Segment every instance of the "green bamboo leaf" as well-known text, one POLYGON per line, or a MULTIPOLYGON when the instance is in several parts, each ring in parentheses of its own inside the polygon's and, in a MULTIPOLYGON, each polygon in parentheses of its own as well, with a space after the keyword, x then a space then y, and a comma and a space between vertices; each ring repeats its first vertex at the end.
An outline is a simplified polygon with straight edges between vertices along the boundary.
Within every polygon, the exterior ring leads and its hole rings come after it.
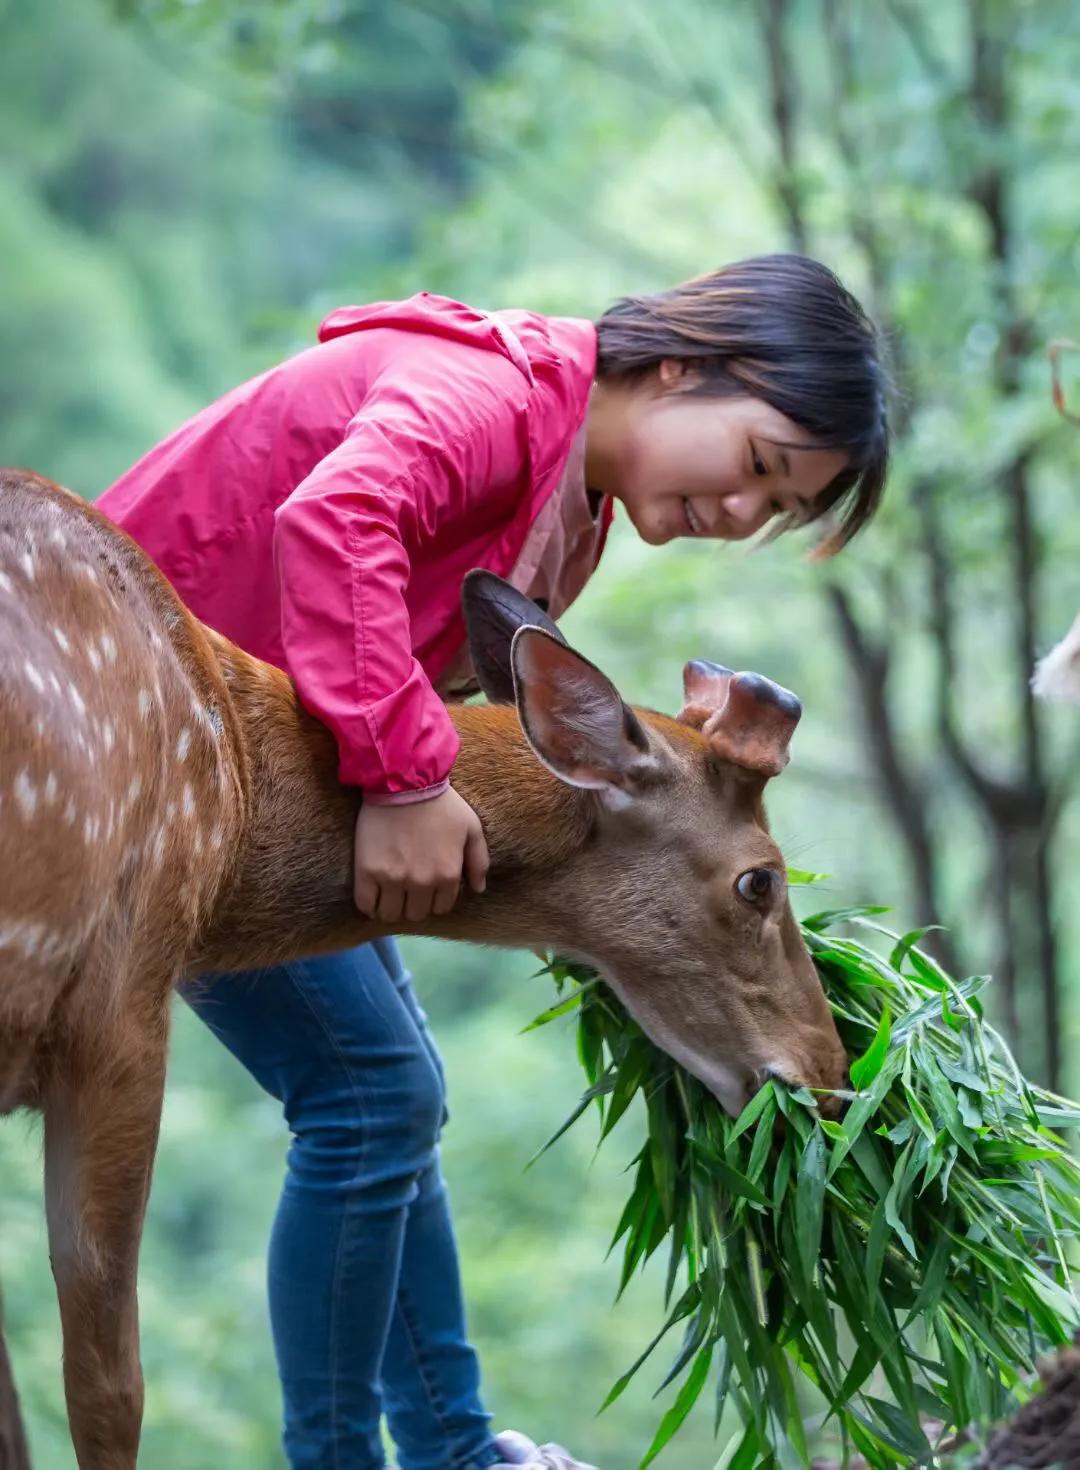
POLYGON ((583 1095, 578 1105, 560 1127, 539 1150, 535 1152, 527 1162, 526 1169, 530 1168, 566 1133, 588 1108, 591 1102, 614 1085, 616 1075, 613 1068, 603 1078, 583 1095))
MULTIPOLYGON (((895 935, 864 912, 848 913, 867 940, 804 931, 849 1055, 862 1055, 854 1076, 861 1084, 841 1122, 819 1119, 812 1094, 769 1085, 731 1122, 703 1086, 657 1050, 600 981, 579 1005, 578 1046, 593 1097, 605 1105, 600 1131, 610 1131, 613 1099, 621 1112, 640 1091, 647 1101, 648 1140, 631 1165, 632 1188, 618 1225, 623 1257, 619 1290, 666 1243, 665 1301, 683 1268, 696 1291, 667 1382, 694 1372, 709 1347, 719 1359, 718 1403, 733 1402, 747 1427, 728 1453, 744 1457, 746 1470, 785 1470, 808 1462, 794 1372, 823 1393, 844 1445, 865 1454, 875 1470, 925 1459, 920 1413, 976 1424, 1005 1410, 1005 1393, 1033 1370, 1035 1354, 1069 1339, 1078 1314, 1065 1274, 1080 1234, 1080 1170, 1051 1126, 1080 1123, 1080 1107, 1026 1084, 999 1035, 981 1019, 978 976, 958 984, 920 950, 913 935, 895 935), (873 950, 885 939, 889 959, 873 950)), ((590 971, 568 964, 564 986, 596 981, 590 971)), ((679 1432, 667 1416, 659 1434, 679 1432)))
POLYGON ((845 1141, 833 1148, 830 1161, 830 1177, 836 1170, 848 1151, 859 1137, 870 1118, 878 1111, 887 1091, 903 1066, 904 1052, 898 1049, 890 1053, 868 1089, 852 1103, 843 1122, 845 1141))
POLYGON ((940 1301, 946 1285, 952 1261, 952 1254, 948 1232, 940 1232, 937 1238, 924 1272, 921 1286, 907 1318, 905 1326, 921 1317, 932 1313, 940 1301))
POLYGON ((826 1148, 824 1138, 819 1128, 815 1129, 810 1141, 803 1153, 797 1175, 795 1205, 797 1243, 804 1274, 808 1281, 813 1281, 817 1273, 822 1231, 826 1173, 826 1148))
POLYGON ((620 1059, 617 1078, 601 1130, 601 1141, 609 1135, 626 1111, 649 1074, 653 1065, 649 1047, 643 1042, 628 1048, 624 1058, 620 1059))
POLYGON ((931 1098, 943 1123, 955 1141, 972 1159, 976 1158, 973 1135, 963 1122, 952 1087, 939 1069, 935 1059, 922 1047, 922 1074, 929 1089, 931 1098))
POLYGON ((858 905, 823 911, 802 920, 802 928, 815 933, 819 933, 855 918, 890 912, 889 906, 867 905, 858 905))
POLYGON ((680 1300, 672 1310, 659 1331, 629 1369, 620 1377, 610 1391, 597 1413, 603 1412, 620 1397, 634 1377, 662 1340, 676 1323, 698 1308, 701 1298, 700 1285, 696 1282, 689 1285, 680 1300))
POLYGON ((944 930, 942 925, 929 925, 908 932, 897 943, 889 955, 889 963, 892 968, 898 971, 902 969, 903 962, 913 948, 927 933, 944 930))
POLYGON ((868 1424, 873 1430, 907 1455, 920 1460, 930 1453, 930 1445, 917 1420, 913 1423, 899 1411, 895 1405, 865 1394, 862 1401, 873 1410, 878 1424, 868 1424), (881 1425, 886 1427, 883 1435, 881 1425))
POLYGON ((709 1170, 723 1185, 728 1192, 761 1207, 768 1206, 768 1199, 756 1185, 729 1165, 699 1140, 694 1139, 690 1141, 692 1150, 704 1159, 709 1170))
POLYGON ((673 1406, 665 1415, 651 1445, 639 1465, 638 1470, 645 1470, 669 1442, 684 1421, 703 1389, 711 1363, 713 1348, 709 1345, 701 1350, 688 1377, 673 1406))
POLYGON ((777 1110, 775 1098, 770 1098, 767 1106, 762 1112, 754 1137, 744 1176, 752 1183, 756 1185, 765 1166, 774 1140, 775 1121, 777 1110))
POLYGON ((868 1236, 866 1258, 866 1283, 868 1292, 872 1296, 877 1293, 888 1233, 888 1224, 885 1211, 885 1202, 882 1198, 874 1207, 868 1236))
POLYGON ((771 1203, 774 1210, 779 1210, 789 1185, 792 1168, 792 1155, 790 1150, 785 1150, 780 1156, 775 1170, 771 1195, 771 1203))
POLYGON ((899 1213, 903 1206, 910 1184, 909 1174, 911 1161, 914 1156, 915 1141, 914 1139, 905 1146, 898 1162, 897 1170, 884 1202, 885 1219, 900 1238, 905 1248, 912 1257, 917 1259, 917 1250, 911 1234, 901 1218, 899 1213))
POLYGON ((776 1084, 769 1080, 758 1090, 742 1110, 728 1134, 731 1141, 737 1139, 755 1123, 765 1109, 771 1105, 774 1112, 776 1107, 776 1084))
POLYGON ((580 1006, 591 988, 597 984, 598 980, 591 980, 582 985, 571 995, 564 1000, 542 1012, 521 1030, 520 1034, 526 1034, 547 1024, 559 1017, 568 1014, 580 1006))
POLYGON ((883 1009, 875 1036, 866 1051, 850 1065, 851 1086, 860 1091, 869 1086, 879 1074, 884 1063, 889 1047, 891 1036, 891 1014, 887 1004, 883 1009))
POLYGON ((755 1425, 748 1425, 745 1430, 734 1453, 721 1460, 724 1470, 755 1470, 764 1447, 755 1425))
POLYGON ((799 886, 810 885, 830 879, 833 875, 790 867, 787 870, 787 881, 789 886, 799 886))

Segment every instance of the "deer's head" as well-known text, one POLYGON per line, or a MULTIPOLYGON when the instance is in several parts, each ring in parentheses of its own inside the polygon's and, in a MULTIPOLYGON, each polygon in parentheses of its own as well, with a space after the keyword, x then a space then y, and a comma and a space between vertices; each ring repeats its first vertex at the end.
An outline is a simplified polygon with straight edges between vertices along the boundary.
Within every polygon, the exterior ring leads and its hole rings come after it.
POLYGON ((587 812, 585 841, 551 878, 547 913, 565 912, 561 945, 597 966, 653 1041, 706 1084, 728 1110, 735 1114, 766 1076, 824 1089, 844 1086, 848 1064, 823 991, 789 904, 783 857, 768 831, 763 804, 764 786, 788 763, 787 745, 802 710, 796 697, 758 674, 738 673, 706 661, 692 661, 684 669, 684 702, 677 719, 628 707, 606 675, 570 647, 540 609, 491 574, 478 572, 469 577, 464 598, 473 660, 482 686, 492 702, 515 703, 526 740, 536 758, 558 781, 579 791, 587 812))

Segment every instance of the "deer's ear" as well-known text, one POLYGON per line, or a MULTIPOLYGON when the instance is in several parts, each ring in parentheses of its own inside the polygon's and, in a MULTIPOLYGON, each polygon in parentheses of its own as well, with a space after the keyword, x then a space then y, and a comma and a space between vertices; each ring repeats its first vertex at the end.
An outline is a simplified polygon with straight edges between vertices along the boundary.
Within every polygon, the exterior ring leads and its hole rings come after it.
POLYGON ((511 644, 516 631, 524 626, 541 628, 558 642, 565 642, 555 622, 537 605, 495 574, 481 568, 468 573, 463 584, 462 601, 471 658, 481 689, 492 703, 515 703, 514 679, 511 664, 511 644))
POLYGON ((705 723, 703 731, 715 755, 758 776, 768 779, 781 773, 789 761, 788 745, 802 714, 801 703, 794 694, 761 675, 751 672, 741 672, 730 676, 726 701, 705 723))
POLYGON ((529 626, 514 635, 511 658, 520 720, 530 746, 541 761, 562 781, 581 788, 627 792, 658 766, 644 726, 624 702, 607 676, 560 640, 529 626))
POLYGON ((703 659, 694 659, 685 664, 683 674, 684 704, 678 716, 679 721, 700 730, 710 716, 725 704, 732 671, 725 666, 703 659))

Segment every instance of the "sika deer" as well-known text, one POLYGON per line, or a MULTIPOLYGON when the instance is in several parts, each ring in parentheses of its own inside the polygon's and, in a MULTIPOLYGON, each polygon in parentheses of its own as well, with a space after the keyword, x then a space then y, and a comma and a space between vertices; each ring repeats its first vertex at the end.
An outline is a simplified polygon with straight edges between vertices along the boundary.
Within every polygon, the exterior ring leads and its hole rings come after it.
MULTIPOLYGON (((170 989, 186 975, 275 964, 289 957, 356 944, 387 930, 360 917, 351 900, 352 833, 360 794, 337 783, 333 737, 303 710, 285 674, 248 656, 195 620, 135 544, 85 503, 27 472, 0 471, 0 1111, 26 1105, 45 1112, 46 1215, 63 1328, 65 1385, 73 1440, 83 1470, 128 1470, 135 1464, 142 1411, 135 1267, 162 1102, 170 989)), ((454 710, 462 744, 453 782, 481 816, 493 859, 485 895, 464 895, 452 914, 412 928, 454 939, 557 949, 597 964, 650 1035, 736 1111, 765 1073, 827 1089, 843 1084, 846 1061, 824 996, 787 902, 782 859, 765 826, 761 789, 784 765, 799 703, 763 678, 694 662, 685 669, 686 703, 679 720, 627 708, 606 676, 567 646, 542 612, 488 573, 473 573, 465 591, 471 652, 491 705, 454 710)))

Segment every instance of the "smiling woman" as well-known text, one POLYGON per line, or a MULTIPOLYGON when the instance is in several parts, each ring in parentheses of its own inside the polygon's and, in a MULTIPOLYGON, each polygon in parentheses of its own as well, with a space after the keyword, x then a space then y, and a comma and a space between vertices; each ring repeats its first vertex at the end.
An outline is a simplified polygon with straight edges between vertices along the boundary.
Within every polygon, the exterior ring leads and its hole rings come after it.
POLYGON ((843 547, 874 513, 884 487, 888 448, 884 377, 874 330, 858 303, 826 266, 805 257, 783 254, 744 261, 655 295, 623 298, 597 321, 597 380, 589 406, 586 467, 589 485, 622 501, 640 537, 656 546, 684 535, 743 540, 771 524, 775 533, 838 513, 818 552, 827 555, 843 547))
MULTIPOLYGON (((463 889, 484 890, 489 857, 482 820, 452 782, 460 735, 443 702, 462 697, 476 677, 459 605, 463 577, 481 566, 559 619, 596 572, 615 501, 621 501, 642 538, 657 545, 680 536, 745 537, 768 525, 778 532, 841 505, 843 515, 825 546, 841 546, 869 518, 881 493, 886 457, 884 394, 874 334, 859 306, 825 267, 798 256, 743 262, 654 297, 625 298, 595 322, 510 309, 491 313, 424 292, 406 300, 339 306, 320 325, 317 344, 230 391, 146 454, 99 503, 156 561, 194 614, 246 650, 291 672, 300 700, 335 736, 340 781, 358 790, 351 885, 357 908, 388 930, 452 912, 463 889)), ((491 1431, 465 1323, 455 1244, 437 1152, 445 1102, 438 1054, 392 942, 266 970, 257 988, 230 974, 204 977, 190 1004, 284 1110, 294 1141, 270 1249, 271 1314, 285 1403, 285 1452, 296 1468, 346 1456, 355 1470, 381 1470, 384 1409, 403 1468, 583 1470, 564 1452, 491 1431)), ((757 862, 724 901, 766 913, 782 900, 768 862, 757 862)), ((743 750, 761 775, 775 774, 776 752, 743 750)))

